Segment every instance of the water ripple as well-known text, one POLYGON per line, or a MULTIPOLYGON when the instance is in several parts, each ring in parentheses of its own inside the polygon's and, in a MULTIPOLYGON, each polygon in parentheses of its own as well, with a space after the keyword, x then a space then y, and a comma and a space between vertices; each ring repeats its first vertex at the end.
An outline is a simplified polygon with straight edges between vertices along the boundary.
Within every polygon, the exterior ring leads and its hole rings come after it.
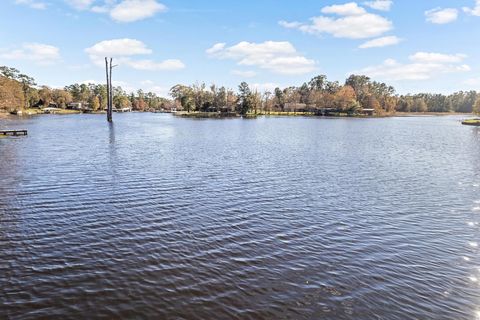
POLYGON ((273 319, 477 319, 480 300, 479 209, 477 173, 480 138, 469 129, 458 125, 456 117, 379 119, 351 119, 267 118, 254 121, 196 121, 162 115, 118 114, 113 127, 106 126, 103 118, 89 115, 8 120, 10 124, 27 128, 30 135, 24 139, 0 139, 0 318, 25 319, 54 318, 273 319))

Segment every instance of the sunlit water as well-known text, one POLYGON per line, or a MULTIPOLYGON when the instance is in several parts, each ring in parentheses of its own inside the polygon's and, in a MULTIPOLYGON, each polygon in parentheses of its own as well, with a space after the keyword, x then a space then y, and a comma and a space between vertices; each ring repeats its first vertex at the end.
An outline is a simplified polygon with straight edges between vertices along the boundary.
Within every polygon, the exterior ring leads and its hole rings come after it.
POLYGON ((113 127, 100 115, 46 116, 24 119, 0 119, 0 128, 28 128, 29 137, 0 139, 0 318, 26 319, 47 318, 258 319, 474 319, 480 315, 480 130, 459 125, 459 117, 360 119, 271 118, 251 120, 193 120, 158 114, 115 114, 113 127))

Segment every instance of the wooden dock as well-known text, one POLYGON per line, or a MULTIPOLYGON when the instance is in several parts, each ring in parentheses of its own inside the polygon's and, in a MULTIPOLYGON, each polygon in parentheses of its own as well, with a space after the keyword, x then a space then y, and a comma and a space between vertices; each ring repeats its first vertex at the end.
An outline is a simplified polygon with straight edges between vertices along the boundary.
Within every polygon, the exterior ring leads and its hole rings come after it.
POLYGON ((3 136, 26 136, 28 134, 27 130, 1 130, 0 128, 0 135, 3 136))

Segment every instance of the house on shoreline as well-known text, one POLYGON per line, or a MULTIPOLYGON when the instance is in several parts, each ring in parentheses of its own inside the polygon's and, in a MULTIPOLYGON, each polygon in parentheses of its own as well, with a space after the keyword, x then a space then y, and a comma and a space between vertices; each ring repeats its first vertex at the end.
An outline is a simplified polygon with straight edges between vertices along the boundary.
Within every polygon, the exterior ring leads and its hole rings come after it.
POLYGON ((363 108, 361 112, 362 115, 369 116, 374 116, 376 114, 375 109, 371 108, 363 108))
POLYGON ((32 109, 36 109, 53 108, 58 108, 58 105, 55 103, 51 102, 47 105, 44 100, 40 99, 39 100, 39 101, 31 106, 32 109))
POLYGON ((81 102, 72 102, 67 104, 66 109, 75 110, 83 110, 88 109, 88 104, 81 102))

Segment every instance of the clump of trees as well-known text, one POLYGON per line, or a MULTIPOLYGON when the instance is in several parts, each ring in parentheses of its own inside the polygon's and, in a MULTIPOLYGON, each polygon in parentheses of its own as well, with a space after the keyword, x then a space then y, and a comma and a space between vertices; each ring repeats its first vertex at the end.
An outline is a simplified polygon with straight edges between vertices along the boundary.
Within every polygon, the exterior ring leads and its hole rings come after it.
POLYGON ((424 93, 412 95, 405 95, 399 96, 396 110, 404 112, 457 112, 468 113, 473 112, 478 113, 480 110, 480 95, 475 91, 460 91, 447 96, 440 94, 424 94, 424 93))
POLYGON ((0 66, 0 109, 4 109, 8 110, 17 109, 28 107, 29 99, 32 95, 34 90, 33 88, 36 84, 33 78, 21 73, 17 69, 4 66, 0 66))
MULTIPOLYGON (((136 92, 128 93, 120 86, 113 87, 113 106, 117 108, 131 108, 136 111, 147 111, 165 109, 170 109, 172 104, 170 100, 159 96, 152 92, 148 92, 146 93, 141 89, 136 92)), ((62 91, 71 97, 70 102, 81 102, 85 104, 91 109, 95 111, 105 109, 107 105, 107 90, 106 85, 89 83, 90 84, 75 84, 65 87, 62 91)), ((63 108, 65 106, 58 100, 54 100, 56 104, 63 108)))
POLYGON ((319 75, 298 87, 292 86, 284 89, 276 88, 272 92, 268 91, 261 93, 250 88, 247 83, 243 82, 239 85, 237 92, 213 85, 208 88, 204 83, 188 86, 179 84, 171 88, 170 94, 175 101, 178 107, 186 111, 198 111, 202 112, 226 110, 243 114, 250 112, 257 113, 304 111, 305 112, 321 113, 325 110, 338 113, 355 114, 366 110, 374 112, 378 115, 392 114, 397 111, 406 112, 480 112, 480 95, 474 91, 465 92, 461 91, 450 95, 432 94, 398 95, 393 87, 381 82, 373 81, 368 77, 363 75, 350 75, 342 85, 337 81, 328 81, 326 75, 319 75))
POLYGON ((177 108, 188 112, 195 111, 207 112, 220 110, 229 111, 235 110, 238 97, 235 92, 224 87, 217 87, 215 84, 208 87, 204 83, 200 84, 197 83, 190 86, 180 84, 173 86, 170 90, 170 96, 174 99, 177 108))
MULTIPOLYGON (((242 82, 236 91, 223 86, 219 87, 213 84, 208 86, 204 83, 196 83, 189 86, 180 84, 173 86, 170 90, 171 99, 160 97, 153 93, 140 90, 128 94, 121 86, 113 87, 113 105, 118 108, 131 107, 135 111, 170 110, 174 108, 178 110, 206 112, 234 112, 238 114, 280 112, 305 112, 322 113, 326 111, 348 114, 355 114, 369 109, 380 115, 385 114, 392 114, 397 111, 406 112, 473 112, 480 113, 480 95, 475 91, 461 91, 450 95, 421 93, 412 95, 398 95, 393 87, 381 82, 374 81, 363 75, 350 75, 342 85, 337 81, 329 81, 325 75, 319 75, 299 86, 293 86, 285 88, 276 88, 272 91, 261 92, 251 88, 246 82, 242 82)), ((107 101, 106 84, 72 84, 61 89, 44 86, 37 86, 34 79, 13 68, 0 65, 0 108, 7 111, 24 109, 36 106, 53 106, 66 109, 71 102, 81 103, 94 111, 106 109, 107 101)))
MULTIPOLYGON (((95 111, 105 109, 107 102, 107 94, 106 85, 102 84, 75 84, 67 86, 62 89, 45 86, 37 86, 34 79, 21 73, 17 69, 4 66, 0 66, 0 108, 7 111, 27 109, 36 106, 46 107, 50 106, 66 109, 71 102, 81 103, 91 110, 95 111)), ((128 94, 119 86, 113 88, 113 105, 118 108, 132 107, 133 110, 142 111, 168 109, 172 107, 172 101, 168 99, 161 97, 151 92, 146 93, 142 90, 128 94)))
POLYGON ((277 88, 272 92, 268 91, 261 93, 256 90, 252 90, 247 83, 243 82, 239 85, 237 94, 222 87, 218 89, 214 84, 208 90, 205 84, 195 84, 191 86, 177 85, 170 90, 171 95, 183 110, 190 111, 216 111, 225 109, 243 114, 250 112, 259 112, 266 113, 274 111, 285 112, 306 111, 313 112, 328 109, 343 113, 352 114, 359 112, 365 108, 375 109, 376 113, 394 112, 396 104, 395 90, 390 86, 370 80, 367 76, 351 75, 342 86, 338 81, 328 81, 325 75, 319 75, 299 87, 277 88))

